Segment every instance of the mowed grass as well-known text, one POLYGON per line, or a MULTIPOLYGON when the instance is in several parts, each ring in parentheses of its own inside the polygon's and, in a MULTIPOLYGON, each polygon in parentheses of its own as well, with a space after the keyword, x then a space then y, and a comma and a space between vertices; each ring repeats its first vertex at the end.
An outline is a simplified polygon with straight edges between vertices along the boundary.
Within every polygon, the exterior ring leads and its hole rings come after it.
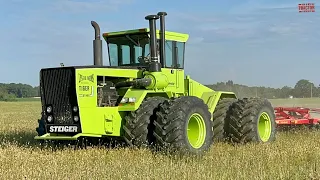
MULTIPOLYGON (((296 132, 278 133, 276 142, 269 144, 234 146, 222 143, 214 144, 208 153, 202 158, 196 158, 186 157, 181 159, 173 157, 169 157, 158 153, 153 153, 147 150, 119 149, 98 148, 75 150, 71 148, 53 151, 51 147, 42 149, 33 138, 36 134, 35 129, 40 113, 40 102, 0 102, 0 179, 114 179, 233 179, 320 179, 320 132, 302 131, 296 132)), ((313 107, 320 106, 320 99, 314 99, 312 100, 294 100, 295 105, 309 105, 313 107)), ((292 100, 275 100, 271 102, 275 105, 280 105, 293 106, 292 100)))

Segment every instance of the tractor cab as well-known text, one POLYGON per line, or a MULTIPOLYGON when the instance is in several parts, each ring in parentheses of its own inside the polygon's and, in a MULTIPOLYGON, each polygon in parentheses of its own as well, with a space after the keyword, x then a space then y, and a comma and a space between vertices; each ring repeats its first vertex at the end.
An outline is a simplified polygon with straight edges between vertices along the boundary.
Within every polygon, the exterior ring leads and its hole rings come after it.
MULTIPOLYGON (((144 67, 151 62, 150 51, 150 28, 145 28, 141 29, 123 31, 117 32, 103 33, 103 37, 107 43, 109 59, 110 66, 137 66, 144 67)), ((185 44, 188 39, 188 34, 184 34, 180 33, 165 31, 165 58, 160 58, 160 38, 159 40, 160 35, 159 30, 156 31, 157 41, 157 50, 158 58, 161 64, 161 68, 179 69, 183 69, 184 65, 185 44)))

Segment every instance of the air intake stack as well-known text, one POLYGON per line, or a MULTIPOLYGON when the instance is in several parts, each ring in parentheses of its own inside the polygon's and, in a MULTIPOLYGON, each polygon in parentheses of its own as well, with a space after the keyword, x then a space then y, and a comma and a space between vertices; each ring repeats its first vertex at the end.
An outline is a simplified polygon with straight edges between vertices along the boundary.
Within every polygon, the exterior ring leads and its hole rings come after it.
POLYGON ((160 18, 160 39, 159 43, 160 49, 159 47, 160 53, 160 63, 163 65, 165 65, 166 60, 165 51, 165 16, 168 14, 165 12, 158 12, 158 14, 157 14, 160 18))
POLYGON ((98 24, 94 21, 91 21, 91 25, 92 25, 95 31, 95 39, 93 41, 93 47, 94 65, 97 66, 103 66, 102 51, 102 41, 100 37, 100 28, 98 24))
POLYGON ((144 18, 147 20, 149 20, 150 36, 150 50, 151 60, 148 71, 151 72, 161 72, 161 64, 159 63, 157 47, 156 29, 156 20, 160 18, 159 17, 158 15, 149 15, 144 18))

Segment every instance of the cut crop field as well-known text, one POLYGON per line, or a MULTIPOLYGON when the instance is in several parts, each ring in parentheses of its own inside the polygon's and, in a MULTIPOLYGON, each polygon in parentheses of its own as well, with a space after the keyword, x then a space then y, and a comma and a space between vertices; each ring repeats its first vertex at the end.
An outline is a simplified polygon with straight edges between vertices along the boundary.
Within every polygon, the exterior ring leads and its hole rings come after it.
MULTIPOLYGON (((76 150, 69 148, 53 151, 51 147, 42 149, 33 138, 36 134, 35 130, 40 113, 40 102, 35 101, 33 102, 0 102, 0 179, 114 179, 234 179, 320 179, 320 132, 310 131, 282 132, 277 134, 277 140, 273 144, 234 146, 223 143, 214 144, 208 154, 201 158, 196 158, 186 157, 181 159, 167 156, 145 150, 121 149, 95 148, 76 150)), ((288 99, 284 100, 270 100, 275 105, 316 107, 320 107, 320 99, 288 99)))

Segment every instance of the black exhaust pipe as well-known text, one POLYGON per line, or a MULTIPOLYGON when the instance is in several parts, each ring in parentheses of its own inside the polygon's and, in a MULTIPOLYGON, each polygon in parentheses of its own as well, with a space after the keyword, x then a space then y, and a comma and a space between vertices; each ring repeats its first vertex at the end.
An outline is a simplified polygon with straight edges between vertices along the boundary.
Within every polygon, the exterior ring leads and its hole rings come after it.
POLYGON ((95 39, 93 41, 93 47, 94 55, 93 53, 94 59, 94 65, 97 66, 103 66, 102 51, 102 41, 100 37, 100 28, 98 24, 94 21, 91 21, 91 25, 92 25, 95 31, 95 39))
POLYGON ((165 16, 168 14, 165 12, 158 12, 158 14, 157 14, 160 18, 160 44, 159 42, 160 48, 159 48, 160 50, 160 63, 165 66, 166 59, 165 52, 165 16))
POLYGON ((150 50, 151 60, 148 71, 153 72, 161 72, 161 64, 159 63, 158 56, 157 46, 156 29, 156 20, 160 18, 159 17, 158 15, 149 15, 144 18, 147 20, 149 20, 150 36, 150 50))

